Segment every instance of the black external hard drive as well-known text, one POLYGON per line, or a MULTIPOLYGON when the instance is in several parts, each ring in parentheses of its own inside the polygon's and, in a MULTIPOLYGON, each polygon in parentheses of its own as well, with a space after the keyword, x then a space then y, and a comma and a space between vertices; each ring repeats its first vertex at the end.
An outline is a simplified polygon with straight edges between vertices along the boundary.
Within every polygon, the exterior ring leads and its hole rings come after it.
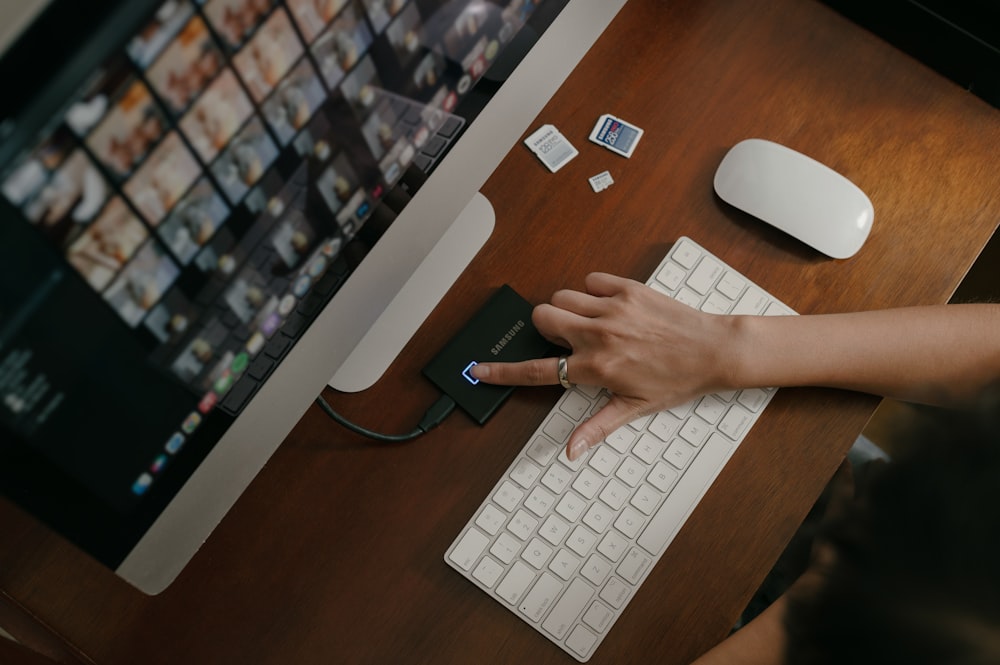
POLYGON ((503 285, 473 316, 461 331, 455 335, 423 370, 423 374, 477 422, 482 425, 512 392, 514 387, 490 385, 476 380, 468 371, 478 362, 490 361, 509 362, 545 357, 555 353, 559 348, 540 335, 531 322, 532 305, 507 285, 503 285))

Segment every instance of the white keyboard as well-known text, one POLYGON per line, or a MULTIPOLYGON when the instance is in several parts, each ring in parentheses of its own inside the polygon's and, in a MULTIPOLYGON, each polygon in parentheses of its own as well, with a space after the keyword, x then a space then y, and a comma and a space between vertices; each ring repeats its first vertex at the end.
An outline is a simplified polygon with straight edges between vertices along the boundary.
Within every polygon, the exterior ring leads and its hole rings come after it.
MULTIPOLYGON (((686 405, 639 419, 620 429, 573 463, 565 455, 565 443, 571 431, 609 400, 606 390, 579 385, 563 394, 445 554, 446 562, 577 660, 587 662, 772 397, 775 389, 752 389, 705 396, 686 405)), ((687 237, 677 241, 646 284, 705 312, 762 315, 787 315, 795 313, 687 237)))

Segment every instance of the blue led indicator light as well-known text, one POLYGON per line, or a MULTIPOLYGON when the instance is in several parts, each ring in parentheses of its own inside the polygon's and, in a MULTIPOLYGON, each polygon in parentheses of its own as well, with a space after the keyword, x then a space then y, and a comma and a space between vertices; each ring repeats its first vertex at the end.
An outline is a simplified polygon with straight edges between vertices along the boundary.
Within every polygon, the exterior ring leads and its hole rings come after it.
POLYGON ((473 385, 479 384, 479 380, 472 376, 469 372, 471 368, 478 364, 476 361, 472 361, 462 372, 462 376, 473 385))

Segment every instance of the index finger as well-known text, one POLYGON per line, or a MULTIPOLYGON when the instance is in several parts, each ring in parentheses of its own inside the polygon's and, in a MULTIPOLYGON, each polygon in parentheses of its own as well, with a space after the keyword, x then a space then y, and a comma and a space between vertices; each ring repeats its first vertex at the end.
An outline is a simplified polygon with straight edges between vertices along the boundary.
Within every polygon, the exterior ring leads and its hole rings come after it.
POLYGON ((470 369, 470 374, 475 378, 490 384, 505 385, 537 386, 558 384, 558 359, 554 357, 514 362, 492 362, 478 363, 470 369))

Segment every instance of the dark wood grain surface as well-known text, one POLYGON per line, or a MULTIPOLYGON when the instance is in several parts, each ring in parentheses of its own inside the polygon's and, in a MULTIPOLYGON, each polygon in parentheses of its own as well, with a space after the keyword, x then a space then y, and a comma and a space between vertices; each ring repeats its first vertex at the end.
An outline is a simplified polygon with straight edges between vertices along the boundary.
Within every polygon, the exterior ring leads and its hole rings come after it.
MULTIPOLYGON (((523 146, 516 145, 483 189, 498 212, 496 229, 485 247, 377 386, 359 395, 326 394, 345 415, 387 431, 408 430, 437 395, 418 373, 444 340, 503 282, 538 304, 560 287, 580 287, 588 271, 604 270, 644 280, 678 236, 690 236, 802 314, 946 302, 1000 220, 1000 113, 813 0, 632 0, 529 129, 551 122, 581 151, 578 157, 553 175, 523 146), (749 136, 773 139, 812 156, 849 177, 871 197, 876 213, 872 235, 857 256, 841 261, 828 259, 719 201, 711 188, 715 169, 728 147, 749 136), (608 111, 646 130, 637 151, 628 161, 586 141, 597 116, 608 111), (595 195, 586 179, 607 168, 616 184, 595 195)), ((158 597, 145 597, 1 501, 0 584, 8 605, 62 637, 62 648, 101 665, 203 663, 568 663, 567 656, 444 564, 443 553, 559 394, 556 388, 522 389, 482 428, 459 413, 413 444, 379 446, 349 434, 312 407, 176 582, 158 597)), ((784 389, 775 398, 590 662, 686 663, 724 636, 878 403, 871 397, 820 389, 784 389)))

